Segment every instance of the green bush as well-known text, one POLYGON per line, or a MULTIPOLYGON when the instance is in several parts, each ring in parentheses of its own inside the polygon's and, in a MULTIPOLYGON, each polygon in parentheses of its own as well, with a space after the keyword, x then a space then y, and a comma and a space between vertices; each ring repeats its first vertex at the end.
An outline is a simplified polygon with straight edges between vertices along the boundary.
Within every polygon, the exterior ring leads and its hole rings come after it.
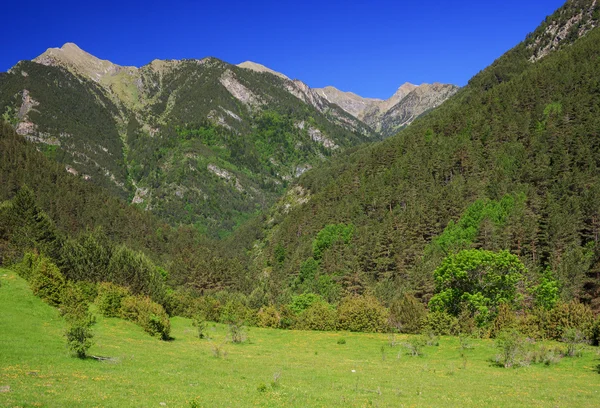
POLYGON ((192 317, 192 326, 196 328, 197 332, 198 339, 202 339, 206 337, 206 332, 207 324, 206 320, 204 316, 200 314, 198 314, 192 317))
POLYGON ((281 316, 279 312, 275 306, 269 305, 271 306, 264 306, 258 311, 257 316, 257 326, 262 327, 279 328, 281 321, 281 316))
POLYGON ((404 295, 401 299, 393 303, 390 308, 390 326, 403 333, 419 333, 422 329, 427 312, 425 306, 412 295, 404 295))
POLYGON ((518 365, 522 365, 525 361, 526 343, 525 337, 517 330, 513 329, 505 330, 497 334, 495 343, 500 352, 500 353, 496 358, 496 362, 506 368, 514 367, 518 365))
POLYGON ((239 299, 232 298, 222 307, 220 316, 219 321, 226 324, 235 323, 242 321, 246 324, 255 324, 256 320, 256 316, 254 311, 246 306, 243 302, 239 299))
POLYGON ((299 314, 310 307, 313 303, 320 302, 324 302, 324 299, 320 295, 312 293, 304 293, 299 295, 293 296, 291 301, 288 307, 293 313, 299 314))
POLYGON ((432 332, 436 335, 455 335, 459 334, 459 323, 457 318, 449 314, 444 312, 434 311, 427 314, 424 325, 427 330, 432 332))
POLYGON ((548 313, 544 314, 544 320, 541 324, 545 334, 549 338, 556 340, 561 340, 568 329, 578 329, 587 337, 592 337, 594 321, 594 316, 592 310, 586 305, 576 301, 572 301, 567 303, 560 302, 548 313))
POLYGON ((95 322, 91 315, 88 314, 87 316, 70 321, 69 325, 65 333, 68 348, 72 352, 79 358, 85 358, 87 355, 87 351, 92 345, 93 332, 92 332, 91 327, 95 322))
POLYGON ((137 296, 129 296, 124 298, 121 303, 121 313, 122 317, 135 323, 142 327, 145 331, 153 336, 159 337, 163 340, 170 340, 170 322, 168 316, 162 306, 152 301, 149 297, 139 295, 137 296))
POLYGON ((351 296, 343 299, 338 308, 338 316, 337 327, 341 330, 347 330, 357 332, 383 332, 388 331, 389 327, 388 325, 389 311, 379 303, 377 299, 371 296, 351 296))
POLYGON ((336 312, 331 305, 323 301, 313 303, 305 310, 298 315, 294 327, 295 329, 306 330, 331 331, 336 329, 336 312))
POLYGON ((96 300, 96 304, 101 314, 106 317, 120 317, 122 313, 121 312, 122 302, 126 297, 131 296, 131 292, 127 288, 108 282, 103 282, 98 285, 98 294, 96 300))
POLYGON ((144 254, 134 251, 124 246, 120 246, 114 250, 108 266, 108 281, 129 288, 132 293, 137 295, 141 294, 149 296, 155 301, 160 303, 164 302, 165 292, 164 279, 159 270, 144 254))
POLYGON ((56 307, 60 306, 64 291, 68 282, 61 273, 57 266, 52 263, 49 259, 43 256, 39 256, 38 260, 34 264, 30 277, 29 283, 34 294, 52 306, 56 307))

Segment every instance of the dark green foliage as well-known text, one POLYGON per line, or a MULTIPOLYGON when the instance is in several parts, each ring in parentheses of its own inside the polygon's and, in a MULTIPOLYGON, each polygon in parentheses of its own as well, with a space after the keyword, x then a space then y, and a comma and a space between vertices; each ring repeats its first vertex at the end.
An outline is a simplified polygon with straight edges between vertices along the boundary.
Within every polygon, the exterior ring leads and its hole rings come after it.
POLYGON ((517 285, 523 278, 525 268, 519 259, 506 251, 496 252, 478 250, 464 250, 445 259, 441 266, 434 273, 436 284, 436 295, 429 301, 429 306, 432 311, 444 311, 457 316, 464 307, 471 312, 480 327, 494 319, 497 307, 501 304, 515 304, 517 297, 517 285))
MULTIPOLYGON (((527 40, 475 77, 469 84, 441 106, 385 141, 364 147, 303 175, 297 187, 309 201, 293 208, 267 226, 266 257, 272 257, 275 245, 284 245, 287 253, 282 264, 268 258, 273 268, 273 285, 288 286, 298 273, 301 263, 313 254, 313 242, 324 225, 353 224, 356 230, 349 245, 333 245, 321 259, 320 271, 343 273, 342 283, 349 277, 356 277, 351 287, 358 292, 371 289, 388 304, 398 292, 411 292, 427 303, 435 291, 433 272, 445 257, 461 249, 506 250, 517 256, 527 268, 529 282, 539 284, 541 271, 549 267, 559 284, 562 299, 578 298, 600 310, 599 295, 600 180, 600 137, 600 95, 597 91, 600 74, 600 30, 594 29, 585 36, 534 63, 528 61, 536 49, 526 47, 536 39, 527 40), (325 258, 335 266, 327 267, 325 258)), ((566 15, 574 16, 579 6, 568 2, 566 15)), ((542 35, 545 30, 540 28, 535 35, 542 35)))
POLYGON ((75 239, 66 240, 61 251, 61 269, 67 278, 77 281, 82 281, 97 282, 106 281, 109 277, 109 267, 114 250, 114 246, 107 236, 99 229, 86 232, 80 235, 75 239))
POLYGON ((345 330, 361 332, 384 332, 388 331, 388 320, 389 314, 388 310, 379 303, 376 298, 369 296, 351 296, 343 299, 338 308, 338 319, 337 326, 339 330, 345 330))
POLYGON ((401 299, 394 302, 390 307, 390 326, 403 333, 420 333, 424 323, 425 317, 427 313, 425 306, 413 296, 406 293, 401 299))

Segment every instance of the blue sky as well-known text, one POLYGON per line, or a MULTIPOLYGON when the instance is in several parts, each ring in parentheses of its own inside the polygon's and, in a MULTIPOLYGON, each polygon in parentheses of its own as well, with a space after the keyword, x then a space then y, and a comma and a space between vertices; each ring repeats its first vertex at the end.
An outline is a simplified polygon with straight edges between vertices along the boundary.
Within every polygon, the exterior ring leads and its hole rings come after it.
POLYGON ((301 79, 312 87, 332 86, 367 97, 387 98, 403 83, 441 82, 465 85, 471 77, 519 42, 547 16, 563 4, 563 0, 515 0, 493 1, 472 0, 364 1, 199 1, 39 1, 6 1, 2 7, 4 17, 0 30, 0 71, 4 72, 20 60, 33 58, 51 47, 58 47, 67 42, 73 42, 92 54, 119 64, 141 66, 156 58, 163 59, 198 58, 213 56, 235 64, 250 59, 295 78, 301 79))

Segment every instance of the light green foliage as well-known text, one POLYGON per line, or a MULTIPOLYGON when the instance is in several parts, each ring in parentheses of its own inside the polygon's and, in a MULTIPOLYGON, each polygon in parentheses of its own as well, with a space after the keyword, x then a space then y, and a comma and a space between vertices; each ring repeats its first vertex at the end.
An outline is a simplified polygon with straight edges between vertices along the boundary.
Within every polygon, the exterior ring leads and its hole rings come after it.
POLYGON ((389 311, 383 306, 379 302, 375 297, 364 295, 366 296, 350 296, 343 299, 338 307, 338 321, 337 325, 339 330, 357 331, 364 332, 384 332, 388 331, 388 325, 389 311))
POLYGON ((554 277, 550 269, 546 269, 540 281, 540 283, 533 288, 532 292, 535 298, 535 306, 550 310, 555 306, 559 299, 559 288, 558 281, 554 279, 554 277))
POLYGON ((207 335, 206 331, 208 326, 207 322, 205 318, 202 314, 196 314, 192 319, 192 326, 196 328, 198 338, 201 339, 205 338, 207 335))
POLYGON ((314 258, 318 260, 322 257, 324 251, 331 247, 335 242, 349 243, 354 233, 355 228, 353 224, 329 224, 320 231, 315 238, 312 244, 313 254, 314 258))
POLYGON ((455 255, 448 256, 434 273, 436 284, 436 293, 429 302, 429 306, 432 311, 444 311, 457 316, 463 307, 467 307, 481 327, 494 318, 498 306, 503 303, 515 304, 517 300, 517 284, 522 281, 525 268, 521 261, 515 256, 506 251, 494 252, 482 250, 464 250, 455 255))
POLYGON ((291 311, 298 314, 305 310, 309 308, 313 303, 324 302, 323 298, 319 295, 312 293, 305 293, 299 295, 293 296, 292 300, 288 306, 291 311))
POLYGON ((562 340, 567 346, 566 356, 570 357, 581 356, 583 346, 587 341, 587 339, 583 332, 577 329, 573 328, 565 329, 562 340))
POLYGON ((499 227, 505 223, 515 205, 515 201, 525 201, 524 195, 506 195, 499 201, 484 199, 477 200, 469 206, 457 222, 450 221, 441 235, 434 239, 428 250, 435 248, 440 248, 445 251, 453 253, 461 249, 465 249, 470 247, 477 237, 483 220, 488 220, 499 227))

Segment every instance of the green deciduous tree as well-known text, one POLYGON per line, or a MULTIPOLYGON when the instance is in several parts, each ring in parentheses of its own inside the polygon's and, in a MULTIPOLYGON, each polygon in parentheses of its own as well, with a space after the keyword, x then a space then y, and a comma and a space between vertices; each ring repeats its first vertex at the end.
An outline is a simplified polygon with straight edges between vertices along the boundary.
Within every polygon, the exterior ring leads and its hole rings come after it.
POLYGON ((430 309, 434 311, 444 311, 456 316, 465 308, 471 312, 480 326, 484 325, 494 318, 497 307, 503 303, 512 305, 517 301, 518 295, 517 285, 522 281, 525 268, 519 258, 506 251, 494 252, 483 250, 464 250, 455 255, 448 256, 434 273, 436 284, 436 293, 429 302, 430 309))

